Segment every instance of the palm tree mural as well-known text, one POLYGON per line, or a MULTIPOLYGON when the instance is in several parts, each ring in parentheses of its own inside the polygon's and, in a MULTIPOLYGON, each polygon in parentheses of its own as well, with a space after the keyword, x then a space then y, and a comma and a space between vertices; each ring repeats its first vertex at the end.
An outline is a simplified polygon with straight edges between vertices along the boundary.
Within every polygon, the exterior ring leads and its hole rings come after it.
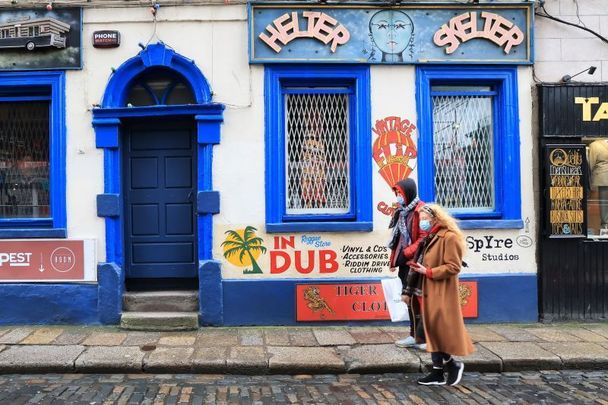
POLYGON ((231 230, 224 232, 227 236, 225 240, 221 245, 224 249, 224 257, 234 263, 234 256, 238 255, 238 262, 246 266, 249 260, 252 265, 252 270, 245 269, 242 274, 261 274, 263 273, 256 260, 260 254, 265 253, 267 249, 263 245, 264 240, 256 235, 257 228, 248 225, 242 232, 231 230))

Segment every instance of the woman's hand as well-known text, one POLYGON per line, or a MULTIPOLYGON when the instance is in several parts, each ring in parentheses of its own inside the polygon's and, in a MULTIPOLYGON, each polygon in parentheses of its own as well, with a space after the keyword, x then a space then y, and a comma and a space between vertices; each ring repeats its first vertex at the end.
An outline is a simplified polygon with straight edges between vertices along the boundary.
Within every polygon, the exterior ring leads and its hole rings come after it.
POLYGON ((411 301, 411 297, 407 295, 402 295, 401 297, 402 301, 408 305, 409 306, 411 301))
POLYGON ((423 275, 426 275, 427 271, 427 268, 423 265, 419 263, 415 262, 410 265, 410 266, 413 270, 423 275))

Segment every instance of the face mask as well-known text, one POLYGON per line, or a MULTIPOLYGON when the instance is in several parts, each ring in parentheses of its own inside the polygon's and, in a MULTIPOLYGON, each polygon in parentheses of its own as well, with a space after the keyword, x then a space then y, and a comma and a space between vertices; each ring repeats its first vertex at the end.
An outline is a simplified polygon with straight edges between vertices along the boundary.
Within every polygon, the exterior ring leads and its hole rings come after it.
POLYGON ((404 203, 404 198, 401 196, 397 196, 397 202, 401 205, 405 204, 404 203))
POLYGON ((424 231, 429 231, 431 228, 431 222, 428 220, 420 220, 419 224, 420 228, 424 231))

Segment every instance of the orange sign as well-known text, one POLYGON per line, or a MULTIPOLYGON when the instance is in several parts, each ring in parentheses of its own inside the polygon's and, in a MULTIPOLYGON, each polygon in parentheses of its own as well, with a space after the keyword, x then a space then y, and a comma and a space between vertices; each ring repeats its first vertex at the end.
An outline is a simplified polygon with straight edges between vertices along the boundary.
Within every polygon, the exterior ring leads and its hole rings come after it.
POLYGON ((339 284, 300 284, 296 285, 297 300, 296 301, 297 321, 323 321, 346 320, 389 320, 390 316, 385 301, 381 283, 361 283, 357 284, 347 283, 339 284))
POLYGON ((477 281, 459 281, 459 296, 462 312, 463 318, 474 318, 478 317, 478 285, 477 281))
MULTIPOLYGON (((381 283, 360 283, 356 284, 345 283, 341 284, 296 284, 296 321, 327 321, 350 320, 391 320, 385 301, 381 283)), ((463 318, 478 318, 478 281, 461 281, 459 285, 459 296, 463 318)))
POLYGON ((68 280, 84 280, 84 241, 80 240, 29 240, 27 241, 0 241, 0 281, 30 280, 39 281, 68 280))

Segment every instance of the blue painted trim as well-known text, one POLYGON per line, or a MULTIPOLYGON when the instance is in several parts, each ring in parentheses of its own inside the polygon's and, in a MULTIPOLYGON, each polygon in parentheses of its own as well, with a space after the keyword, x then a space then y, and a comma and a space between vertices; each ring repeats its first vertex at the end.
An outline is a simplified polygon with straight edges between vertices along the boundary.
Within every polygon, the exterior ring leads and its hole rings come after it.
POLYGON ((42 229, 30 228, 32 229, 27 229, 0 229, 0 239, 14 239, 25 238, 23 239, 32 238, 67 238, 67 229, 63 228, 42 229))
POLYGON ((197 142, 200 144, 219 144, 221 131, 220 130, 220 124, 223 120, 222 114, 217 114, 215 115, 196 115, 195 117, 197 128, 197 142))
POLYGON ((96 140, 96 148, 119 148, 119 132, 120 120, 116 118, 97 118, 93 120, 93 127, 95 128, 96 140))
MULTIPOLYGON (((223 280, 223 318, 225 326, 248 325, 313 325, 317 326, 340 325, 395 325, 388 321, 347 321, 325 322, 296 322, 296 284, 319 284, 380 282, 380 278, 368 279, 323 278, 325 279, 285 279, 223 280), (250 305, 253 301, 257 305, 250 305)), ((478 318, 466 318, 466 323, 525 322, 536 322, 538 318, 537 275, 530 273, 521 274, 473 274, 460 276, 463 281, 478 281, 478 318)))
POLYGON ((120 216, 121 211, 120 194, 99 194, 96 201, 97 203, 97 216, 102 217, 116 217, 120 216))
POLYGON ((266 223, 266 233, 306 232, 314 231, 318 232, 369 232, 373 231, 373 222, 311 222, 293 223, 266 223))
POLYGON ((192 60, 188 59, 161 43, 158 43, 149 45, 136 56, 123 63, 111 76, 105 91, 102 103, 102 108, 107 108, 126 107, 126 101, 130 85, 136 77, 149 68, 154 67, 159 67, 169 69, 179 74, 191 85, 197 104, 205 104, 211 101, 212 92, 208 82, 192 60))
POLYGON ((98 283, 98 305, 97 309, 101 323, 106 324, 119 324, 122 312, 122 299, 124 291, 124 284, 125 275, 123 269, 114 263, 99 263, 97 275, 98 283))
POLYGON ((218 191, 199 191, 197 195, 197 210, 199 214, 216 214, 220 212, 220 195, 218 191))
POLYGON ((525 223, 521 220, 459 220, 458 224, 461 229, 523 229, 525 223))
MULTIPOLYGON (((30 96, 40 95, 51 98, 50 107, 49 149, 50 169, 49 177, 50 189, 50 204, 51 208, 50 218, 45 218, 48 222, 49 231, 54 230, 52 237, 62 238, 67 237, 66 230, 67 226, 66 201, 66 134, 65 111, 65 71, 35 71, 33 72, 0 72, 0 93, 8 92, 14 95, 22 93, 27 101, 30 96)), ((0 238, 37 237, 51 237, 46 235, 42 236, 39 230, 32 229, 33 232, 25 233, 20 236, 7 230, 0 234, 0 238)), ((23 222, 19 227, 28 228, 40 227, 40 223, 35 220, 29 221, 29 218, 22 218, 23 222)), ((4 224, 4 220, 0 219, 0 226, 12 226, 4 224)))
POLYGON ((351 65, 318 66, 308 65, 274 65, 265 67, 265 120, 266 210, 266 232, 287 232, 303 230, 316 231, 371 231, 372 213, 372 195, 371 160, 371 110, 369 66, 351 65), (284 93, 287 86, 291 87, 304 86, 347 86, 354 95, 349 97, 351 142, 350 154, 351 158, 351 211, 346 215, 328 215, 290 216, 286 214, 285 199, 285 151, 284 128, 284 93), (332 218, 334 222, 326 222, 332 218))
POLYGON ((201 326, 208 325, 215 326, 219 326, 223 324, 223 294, 221 270, 221 264, 216 261, 209 260, 200 262, 199 271, 199 301, 200 311, 199 322, 201 326))
POLYGON ((97 285, 93 284, 59 283, 2 283, 0 287, 0 325, 66 325, 99 324, 97 309, 98 303, 97 285))
MULTIPOLYGON (((210 103, 202 105, 180 105, 135 107, 97 108, 93 109, 94 118, 94 122, 99 119, 111 119, 134 118, 144 117, 175 116, 206 116, 210 117, 205 121, 213 121, 219 123, 223 122, 223 114, 224 108, 223 104, 210 103)), ((197 120, 205 120, 201 117, 198 117, 197 120)))
POLYGON ((471 66, 417 66, 416 71, 416 95, 418 114, 419 139, 418 143, 419 171, 418 180, 420 196, 425 201, 435 201, 434 179, 432 111, 431 88, 433 84, 453 83, 458 84, 490 84, 496 87, 497 94, 494 98, 494 114, 495 180, 496 208, 494 212, 464 213, 453 210, 454 216, 461 219, 460 223, 467 229, 482 228, 520 228, 521 218, 520 153, 517 67, 471 66), (463 225, 470 221, 471 225, 463 225))

